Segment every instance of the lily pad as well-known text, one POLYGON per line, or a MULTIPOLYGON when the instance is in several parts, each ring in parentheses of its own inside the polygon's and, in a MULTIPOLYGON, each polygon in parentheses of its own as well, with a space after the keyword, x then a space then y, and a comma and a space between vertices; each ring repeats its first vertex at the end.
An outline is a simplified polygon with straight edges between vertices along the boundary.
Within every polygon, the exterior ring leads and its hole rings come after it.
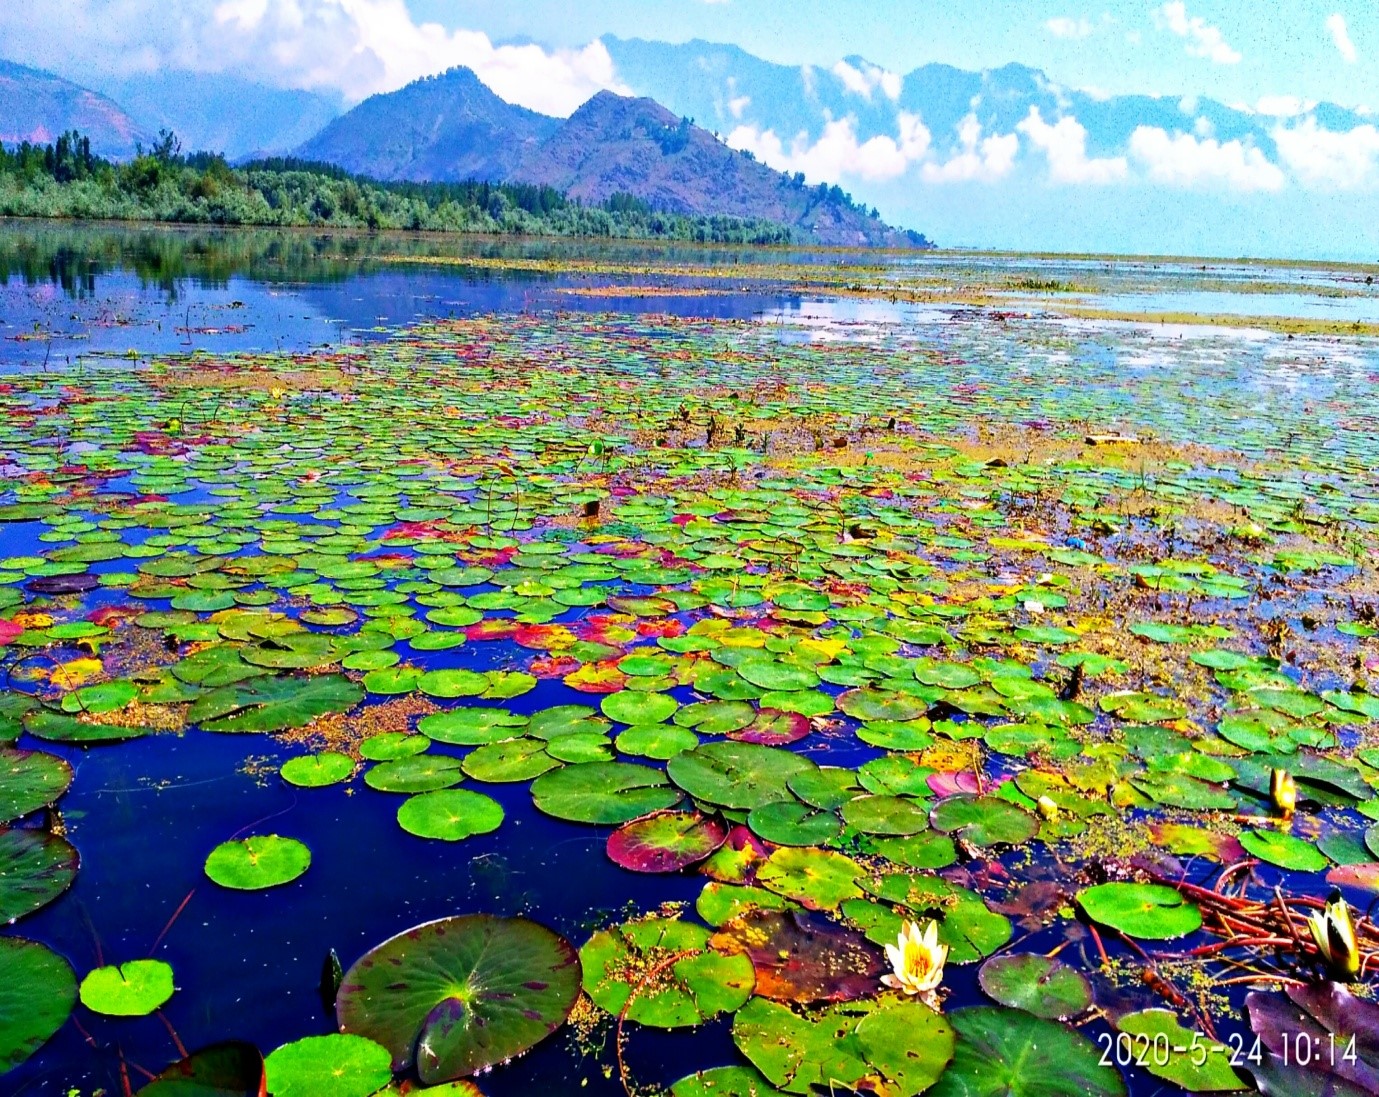
POLYGON ((698 925, 667 918, 649 918, 596 932, 580 951, 584 989, 601 1009, 651 1027, 672 1028, 696 1025, 719 1014, 737 1010, 751 996, 755 981, 751 959, 743 955, 727 955, 710 948, 710 931, 698 925), (658 970, 658 978, 647 978, 647 971, 658 970))
POLYGON ((139 1097, 265 1097, 267 1090, 265 1061, 257 1048, 245 1042, 226 1042, 201 1049, 167 1068, 139 1092, 139 1097))
POLYGON ((751 809, 773 801, 792 799, 787 783, 791 778, 816 767, 808 760, 787 750, 746 743, 720 742, 705 744, 671 758, 665 770, 673 782, 696 799, 728 808, 751 809))
POLYGON ((140 1017, 150 1014, 168 1001, 174 993, 173 970, 167 963, 158 960, 144 959, 94 969, 81 981, 79 992, 81 1003, 94 1012, 116 1017, 140 1017))
POLYGON ((355 764, 349 756, 336 752, 324 752, 320 754, 303 756, 291 759, 282 766, 281 773, 285 781, 296 786, 313 788, 330 786, 344 780, 353 773, 355 764))
POLYGON ((1062 1025, 1019 1010, 990 1007, 973 1007, 954 1011, 948 1019, 958 1034, 951 1064, 930 1093, 931 1097, 1062 1097, 1124 1097, 1127 1089, 1117 1069, 1101 1065, 1102 1052, 1090 1040, 1062 1025))
POLYGON ((77 999, 77 985, 75 975, 67 961, 40 943, 16 937, 0 937, 0 1076, 33 1055, 66 1021, 77 999))
POLYGON ((984 963, 977 974, 982 990, 1002 1005, 1022 1010, 1047 1020, 1066 1020, 1084 1012, 1092 1005, 1092 991, 1086 977, 1073 968, 1056 960, 1034 953, 995 956, 984 963))
POLYGON ((619 824, 672 807, 682 799, 680 791, 669 786, 661 772, 651 767, 621 762, 596 762, 564 768, 542 776, 533 782, 531 791, 536 807, 547 814, 570 821, 599 824, 619 824))
POLYGON ((446 789, 409 797, 398 809, 397 818, 402 829, 419 837, 451 841, 456 841, 497 830, 504 818, 504 810, 498 802, 482 794, 464 790, 446 789))
POLYGON ((206 860, 205 870, 208 877, 222 886, 237 890, 260 890, 289 883, 303 875, 311 864, 311 854, 308 846, 294 839, 268 835, 224 842, 215 848, 206 860))
POLYGON ((390 939, 363 956, 345 973, 337 998, 337 1015, 342 1032, 368 1037, 387 1048, 394 1070, 414 1069, 427 1085, 469 1076, 524 1052, 562 1026, 579 995, 580 960, 567 940, 528 919, 471 915, 429 922, 390 939))
POLYGON ((1182 937, 1197 931, 1202 925, 1201 911, 1174 889, 1165 885, 1118 882, 1112 882, 1087 888, 1078 894, 1078 901, 1087 915, 1095 921, 1118 930, 1132 937, 1151 940, 1167 940, 1182 937))
POLYGON ((53 803, 70 787, 73 775, 70 764, 54 755, 39 751, 25 751, 0 748, 0 826, 53 803))
POLYGON ((665 873, 678 871, 706 858, 726 840, 728 828, 721 822, 696 813, 674 812, 661 812, 625 824, 609 836, 607 850, 609 857, 617 864, 632 871, 646 873, 665 873))
POLYGON ((75 879, 79 863, 78 852, 65 838, 45 831, 0 828, 0 923, 12 922, 44 907, 64 893, 75 879))
POLYGON ((347 711, 365 695, 358 685, 338 675, 322 675, 306 678, 284 677, 260 677, 216 689, 192 703, 187 719, 201 725, 205 730, 221 732, 271 732, 304 726, 320 716, 347 711))
POLYGON ((372 1040, 349 1034, 330 1034, 304 1038, 279 1047, 265 1059, 265 1070, 268 1092, 274 1097, 369 1097, 392 1079, 389 1051, 372 1040))

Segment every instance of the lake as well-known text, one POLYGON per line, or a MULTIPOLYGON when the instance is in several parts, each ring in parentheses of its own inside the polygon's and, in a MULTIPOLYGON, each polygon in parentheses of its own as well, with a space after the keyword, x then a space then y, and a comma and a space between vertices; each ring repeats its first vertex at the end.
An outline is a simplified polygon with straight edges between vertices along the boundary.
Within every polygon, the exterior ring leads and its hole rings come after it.
MULTIPOLYGON (((1376 298, 1364 267, 690 247, 664 245, 10 223, 0 224, 0 657, 0 911, 16 919, 0 940, 28 939, 64 959, 0 1002, 0 1064, 28 1009, 54 1015, 0 1085, 6 1095, 136 1091, 185 1052, 230 1039, 273 1050, 338 1030, 327 956, 348 968, 390 937, 433 920, 476 914, 535 921, 583 952, 584 997, 567 1025, 475 1079, 484 1095, 820 1092, 993 1092, 1007 1068, 1068 1079, 1069 1093, 1157 1095, 1182 1083, 1291 1093, 1366 1066, 1302 1061, 1288 1037, 1282 993, 1325 969, 1302 920, 1337 885, 1361 917, 1379 890, 1376 542, 1379 531, 1376 298), (881 983, 885 945, 905 922, 936 923, 948 949, 942 1017, 881 983), (71 1002, 76 979, 142 958, 170 964, 176 991, 129 1017, 71 1002), (1297 809, 1280 818, 1271 772, 1296 781, 1297 809), (207 858, 222 847, 249 861, 213 880, 207 858), (1208 1041, 1203 1063, 1164 1047, 1208 1041), (245 837, 292 843, 243 854, 245 837)), ((363 1096, 384 1084, 356 1063, 345 1080, 283 1083, 363 1096)), ((522 1026, 495 1006, 473 1006, 499 1045, 522 1026)), ((1340 1005, 1307 1000, 1307 1030, 1333 1031, 1340 1005)), ((286 1053, 270 1063, 269 1080, 315 1078, 286 1053)), ((1359 951, 1372 957, 1379 931, 1359 920, 1359 951)))

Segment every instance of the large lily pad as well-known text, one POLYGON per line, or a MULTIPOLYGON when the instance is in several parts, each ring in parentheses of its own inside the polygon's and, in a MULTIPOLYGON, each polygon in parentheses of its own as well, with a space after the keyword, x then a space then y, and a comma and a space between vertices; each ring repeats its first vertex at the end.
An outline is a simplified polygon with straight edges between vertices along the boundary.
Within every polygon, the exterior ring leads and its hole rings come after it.
POLYGON ((531 786, 534 804, 543 812, 568 821, 599 824, 620 824, 674 806, 683 797, 679 791, 669 786, 661 772, 650 767, 620 762, 595 762, 561 769, 538 778, 531 786))
POLYGON ((1127 1090, 1117 1069, 1100 1065, 1102 1053, 1090 1040, 1064 1026, 1018 1010, 989 1007, 974 1007, 956 1011, 948 1017, 958 1036, 951 1065, 930 1093, 932 1097, 1109 1097, 1124 1097, 1127 1090))
POLYGON ((503 808, 498 802, 483 794, 457 789, 444 789, 410 797, 399 808, 397 814, 399 825, 409 833, 425 838, 454 841, 492 832, 500 826, 504 818, 503 808))
POLYGON ((1002 1005, 1027 1011, 1035 1016, 1051 1020, 1066 1020, 1085 1011, 1092 1004, 1092 991, 1086 977, 1072 967, 1042 955, 1030 953, 996 956, 985 962, 977 974, 983 991, 1002 1005))
POLYGON ((673 782, 698 800, 730 808, 751 809, 773 801, 793 799, 786 783, 792 778, 815 767, 812 762, 787 750, 748 743, 720 742, 705 744, 672 757, 667 764, 667 772, 673 782))
POLYGON ((341 1031, 371 1038, 386 1047, 396 1070, 414 1067, 424 1083, 434 1084, 471 1075, 523 1052, 563 1025, 579 994, 580 964, 574 949, 559 935, 527 919, 471 915, 444 919, 418 926, 381 944, 361 958, 345 973, 336 1002, 341 1031))
POLYGON ((0 1076, 25 1061, 61 1027, 70 1014, 77 998, 76 977, 67 961, 42 944, 17 937, 0 937, 0 1076))
POLYGON ((79 864, 79 853, 65 838, 43 831, 20 829, 0 829, 0 923, 11 922, 39 910, 64 893, 73 884, 79 864))
POLYGON ((188 719, 201 724, 205 730, 221 732, 271 732, 304 726, 319 716, 346 711, 363 698, 363 690, 356 684, 338 675, 323 675, 307 678, 285 677, 259 677, 217 689, 194 701, 188 712, 188 719))
POLYGON ((0 826, 54 803, 72 783, 72 767, 62 758, 39 751, 8 750, 0 747, 0 826))

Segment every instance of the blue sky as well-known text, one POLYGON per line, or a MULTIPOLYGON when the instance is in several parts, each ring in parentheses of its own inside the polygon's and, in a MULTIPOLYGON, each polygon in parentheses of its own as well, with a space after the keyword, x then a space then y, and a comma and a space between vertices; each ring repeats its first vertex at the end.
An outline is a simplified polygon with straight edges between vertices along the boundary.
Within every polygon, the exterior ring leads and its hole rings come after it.
POLYGON ((567 115, 600 89, 651 95, 779 170, 804 172, 811 183, 839 183, 893 222, 920 229, 947 245, 1374 259, 1379 245, 1379 4, 1371 0, 968 0, 958 3, 919 0, 600 0, 0 0, 0 56, 56 71, 80 82, 171 70, 229 74, 276 86, 320 90, 353 102, 457 65, 468 65, 503 98, 554 115, 567 115), (679 43, 697 39, 734 45, 771 65, 697 49, 669 53, 620 47, 613 37, 679 43), (978 73, 970 78, 904 79, 933 61, 978 73), (1006 79, 984 73, 1012 61, 1047 74, 1006 79))

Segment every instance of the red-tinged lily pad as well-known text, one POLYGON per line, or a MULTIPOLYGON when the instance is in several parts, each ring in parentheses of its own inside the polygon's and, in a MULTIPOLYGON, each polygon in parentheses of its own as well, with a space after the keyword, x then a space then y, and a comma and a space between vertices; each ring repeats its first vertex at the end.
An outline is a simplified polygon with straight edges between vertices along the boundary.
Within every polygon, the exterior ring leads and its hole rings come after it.
POLYGON ((727 836, 727 826, 721 821, 692 812, 661 812, 625 824, 608 837, 607 850, 609 857, 617 864, 632 871, 646 873, 668 873, 678 871, 705 859, 723 844, 727 836))
POLYGON ((1379 894, 1379 863, 1367 862, 1363 863, 1339 866, 1330 870, 1326 877, 1327 882, 1337 887, 1351 887, 1379 894))
POLYGON ((724 953, 744 953, 751 959, 756 975, 756 994, 765 998, 802 1003, 846 1001, 875 995, 881 988, 880 976, 891 969, 883 953, 860 933, 840 923, 808 912, 753 909, 725 924, 711 940, 712 947, 724 953))
POLYGON ((471 1075, 524 1052, 563 1025, 579 994, 580 966, 577 954, 564 938, 527 919, 472 915, 444 919, 418 926, 379 945, 356 962, 344 976, 336 1001, 340 1031, 367 1037, 389 1049, 395 1070, 415 1068, 423 1083, 434 1084, 471 1075))
POLYGON ((754 720, 745 727, 729 732, 727 737, 736 741, 769 746, 782 746, 799 741, 807 736, 811 729, 809 718, 800 713, 764 708, 759 712, 754 720))
POLYGON ((152 1082, 139 1091, 141 1097, 267 1097, 267 1082, 264 1059, 256 1047, 245 1042, 227 1042, 201 1049, 167 1068, 152 1082))

